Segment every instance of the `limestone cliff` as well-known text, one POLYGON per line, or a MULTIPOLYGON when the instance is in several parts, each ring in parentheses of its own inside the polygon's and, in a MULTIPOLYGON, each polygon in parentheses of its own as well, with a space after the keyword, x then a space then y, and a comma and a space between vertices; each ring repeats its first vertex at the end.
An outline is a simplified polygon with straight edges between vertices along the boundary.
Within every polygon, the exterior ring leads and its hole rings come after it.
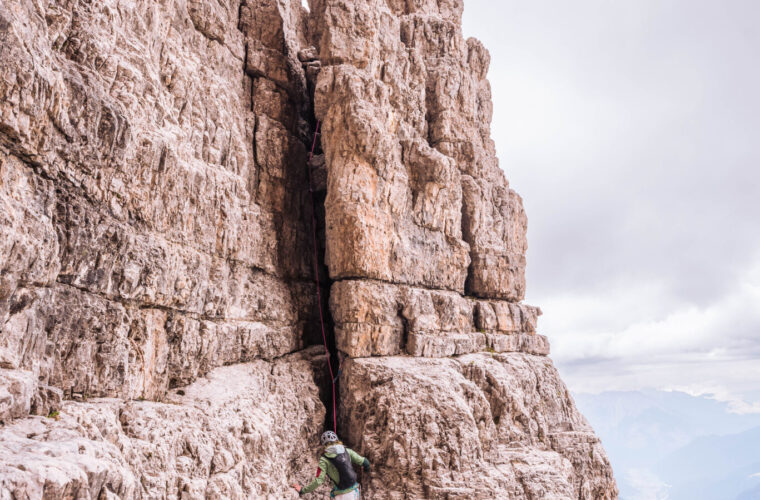
POLYGON ((491 105, 486 48, 461 34, 462 0, 312 0, 310 12, 294 0, 8 0, 0 8, 0 499, 296 498, 288 484, 313 474, 320 433, 332 409, 327 363, 321 346, 319 307, 324 309, 333 365, 340 359, 338 433, 376 465, 362 483, 367 498, 615 498, 618 493, 602 446, 576 408, 548 358, 549 342, 536 332, 540 309, 521 303, 525 291, 526 215, 497 162, 490 134, 491 105), (317 155, 307 164, 307 148, 320 121, 317 155), (318 304, 315 265, 326 301, 318 304), (313 261, 312 217, 319 247, 313 261))

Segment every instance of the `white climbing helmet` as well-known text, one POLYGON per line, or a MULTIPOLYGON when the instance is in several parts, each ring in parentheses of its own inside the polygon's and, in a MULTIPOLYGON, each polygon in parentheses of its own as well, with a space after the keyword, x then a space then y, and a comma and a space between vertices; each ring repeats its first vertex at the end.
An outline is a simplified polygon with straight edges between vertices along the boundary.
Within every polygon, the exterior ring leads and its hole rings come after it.
POLYGON ((325 431, 321 436, 321 443, 322 445, 326 445, 333 442, 337 442, 339 440, 338 437, 335 432, 331 431, 325 431))

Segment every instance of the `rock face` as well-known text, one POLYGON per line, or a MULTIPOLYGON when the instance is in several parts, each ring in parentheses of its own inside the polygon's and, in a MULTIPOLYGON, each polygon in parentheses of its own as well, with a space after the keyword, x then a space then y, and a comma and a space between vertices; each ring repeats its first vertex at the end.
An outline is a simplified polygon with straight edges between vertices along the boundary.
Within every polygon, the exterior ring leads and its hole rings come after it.
POLYGON ((490 134, 491 105, 486 48, 461 34, 462 0, 312 0, 310 12, 297 0, 183 0, 151 1, 8 0, 0 8, 0 498, 295 498, 287 484, 308 478, 317 460, 316 439, 331 405, 325 360, 312 345, 321 342, 317 290, 314 264, 328 300, 327 335, 344 360, 340 382, 339 429, 349 445, 370 457, 376 468, 362 483, 371 498, 615 498, 617 490, 604 452, 550 364, 548 339, 537 334, 538 308, 521 303, 525 292, 526 215, 497 162, 490 134), (306 164, 317 119, 322 129, 314 157, 306 164), (312 223, 319 249, 312 248, 312 223))
POLYGON ((101 399, 85 402, 65 402, 58 419, 39 417, 20 420, 0 429, 0 491, 4 498, 122 498, 206 498, 211 499, 282 498, 290 496, 288 478, 313 473, 313 465, 302 459, 316 454, 314 437, 321 431, 324 421, 324 407, 314 388, 314 370, 324 371, 324 362, 314 362, 312 350, 267 362, 262 360, 214 369, 208 376, 180 390, 168 392, 163 403, 101 399))
POLYGON ((611 498, 614 494, 614 482, 606 455, 589 425, 577 410, 552 364, 546 357, 516 353, 470 354, 451 359, 433 359, 396 357, 355 359, 348 363, 341 388, 342 422, 349 441, 357 443, 378 466, 372 478, 364 484, 369 498, 536 498, 611 498))
POLYGON ((526 219, 519 196, 511 189, 498 165, 489 131, 492 108, 486 74, 490 57, 478 40, 464 40, 461 34, 462 1, 406 1, 380 0, 350 1, 314 0, 313 25, 323 67, 318 79, 315 103, 317 116, 323 120, 323 140, 329 168, 326 208, 328 249, 327 262, 332 278, 363 277, 431 288, 451 290, 476 296, 520 301, 524 296, 525 282, 526 219))
POLYGON ((0 4, 0 421, 5 423, 0 440, 0 498, 282 498, 295 494, 286 481, 312 472, 316 457, 314 436, 323 428, 325 409, 319 397, 323 369, 315 379, 310 361, 295 353, 309 344, 316 310, 309 235, 303 113, 308 109, 304 71, 295 54, 305 41, 305 11, 296 3, 222 1, 100 2, 11 0, 0 4), (53 414, 61 420, 21 417, 53 414), (174 389, 191 384, 181 399, 174 389))
POLYGON ((326 262, 332 279, 331 304, 337 347, 353 359, 346 362, 341 379, 341 432, 377 465, 376 472, 363 486, 371 498, 565 498, 606 499, 618 496, 611 468, 597 437, 576 408, 548 358, 548 340, 536 334, 537 308, 521 304, 525 289, 526 219, 520 198, 510 187, 496 159, 489 129, 492 109, 487 73, 489 54, 478 41, 461 37, 462 1, 313 0, 311 24, 322 67, 315 82, 315 113, 323 122, 322 142, 327 167, 326 224, 326 262), (464 354, 456 359, 423 359, 464 354))
POLYGON ((0 76, 1 111, 0 195, 2 199, 0 313, 4 332, 0 345, 0 367, 28 371, 45 384, 90 397, 160 398, 169 387, 188 383, 216 366, 259 358, 270 359, 300 349, 314 313, 308 232, 303 211, 307 177, 297 109, 304 96, 288 94, 277 82, 250 69, 245 56, 254 57, 249 38, 266 42, 257 30, 268 29, 279 42, 279 59, 283 59, 283 16, 276 8, 266 14, 238 2, 120 3, 35 2, 18 0, 0 6, 0 24, 4 58, 0 76))

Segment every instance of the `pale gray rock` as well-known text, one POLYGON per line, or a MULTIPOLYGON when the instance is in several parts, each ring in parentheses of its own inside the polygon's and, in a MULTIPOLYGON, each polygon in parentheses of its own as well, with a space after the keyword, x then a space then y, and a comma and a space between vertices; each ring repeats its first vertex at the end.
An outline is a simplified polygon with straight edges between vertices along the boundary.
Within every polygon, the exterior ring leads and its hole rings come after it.
POLYGON ((0 369, 0 424, 8 422, 15 418, 25 417, 30 413, 33 399, 37 388, 37 384, 33 373, 17 370, 0 369))
POLYGON ((550 347, 548 339, 542 335, 520 333, 512 334, 496 334, 477 332, 448 334, 447 335, 413 332, 408 335, 405 352, 412 356, 431 357, 444 357, 484 351, 504 353, 505 352, 521 352, 535 355, 546 356, 550 353, 550 347))
POLYGON ((434 359, 396 357, 353 359, 345 363, 341 382, 341 425, 350 441, 375 464, 375 473, 364 485, 365 493, 372 498, 475 498, 479 499, 510 498, 516 499, 561 498, 612 499, 618 495, 609 463, 599 441, 586 421, 577 410, 568 392, 548 358, 520 353, 504 354, 470 354, 451 359, 434 359))
POLYGON ((298 498, 288 484, 313 472, 316 466, 318 435, 322 428, 325 411, 318 394, 315 377, 320 378, 326 366, 318 348, 270 362, 261 361, 218 368, 184 389, 170 393, 165 403, 111 399, 97 399, 86 402, 66 402, 56 416, 26 418, 0 428, 0 498, 154 499, 159 498, 203 499, 298 498))

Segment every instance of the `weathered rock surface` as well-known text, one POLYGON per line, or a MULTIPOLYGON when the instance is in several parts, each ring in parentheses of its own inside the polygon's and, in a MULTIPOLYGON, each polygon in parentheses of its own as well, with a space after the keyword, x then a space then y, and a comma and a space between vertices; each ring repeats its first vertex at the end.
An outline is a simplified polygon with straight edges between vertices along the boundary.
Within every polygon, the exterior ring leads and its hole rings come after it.
POLYGON ((425 289, 368 280, 342 280, 333 285, 330 297, 337 345, 340 350, 353 357, 380 355, 395 355, 404 352, 414 356, 440 357, 492 349, 500 352, 524 350, 540 354, 548 354, 548 341, 542 336, 536 334, 537 317, 542 313, 538 308, 522 304, 472 299, 450 291, 425 289))
POLYGON ((315 114, 323 123, 322 143, 326 167, 326 264, 333 282, 330 298, 337 347, 349 356, 341 376, 341 431, 379 466, 364 488, 371 498, 555 498, 610 499, 618 496, 610 465, 596 436, 577 410, 548 358, 549 341, 536 333, 539 309, 519 303, 525 292, 526 217, 520 200, 499 168, 490 134, 492 106, 487 74, 489 54, 478 41, 461 37, 462 1, 313 0, 310 20, 321 66, 315 81, 315 114), (467 354, 486 351, 511 354, 467 354))
POLYGON ((363 487, 370 498, 430 498, 514 499, 565 498, 611 499, 617 495, 609 463, 598 439, 577 409, 548 358, 520 353, 494 354, 481 353, 461 356, 454 359, 432 359, 397 357, 354 359, 346 363, 341 390, 341 426, 351 442, 376 465, 376 473, 363 487))
POLYGON ((323 143, 329 168, 326 206, 328 251, 327 262, 332 278, 360 277, 463 292, 482 297, 519 300, 524 296, 525 237, 526 221, 520 198, 512 191, 498 165, 489 131, 492 108, 486 75, 490 55, 476 39, 464 40, 460 31, 462 1, 403 2, 380 0, 315 0, 313 21, 323 66, 316 85, 315 106, 317 116, 323 120, 323 143))
POLYGON ((94 2, 13 0, 0 4, 0 448, 0 498, 284 498, 295 494, 286 484, 314 471, 313 437, 323 428, 325 409, 318 395, 326 381, 314 377, 310 355, 287 355, 308 346, 316 310, 309 235, 304 136, 307 102, 304 71, 296 54, 305 44, 305 12, 297 2, 240 1, 94 2), (60 420, 43 417, 60 410, 60 420))
POLYGON ((577 410, 548 359, 549 341, 538 333, 539 308, 523 304, 527 216, 498 164, 490 134, 491 106, 487 49, 461 34, 462 0, 311 0, 311 13, 297 0, 182 0, 150 1, 10 0, 0 3, 0 499, 294 498, 287 484, 312 474, 330 391, 324 361, 310 345, 321 341, 313 258, 328 301, 327 336, 346 357, 340 381, 340 434, 376 464, 364 485, 370 498, 615 498, 617 489, 601 445, 577 410), (317 117, 322 122, 316 155, 306 162, 317 117), (319 249, 312 248, 312 220, 319 249))
POLYGON ((270 362, 262 360, 218 368, 180 391, 170 392, 165 403, 100 399, 84 402, 65 402, 57 419, 42 417, 24 419, 0 428, 0 498, 154 499, 161 498, 190 498, 227 499, 265 498, 276 499, 297 497, 287 481, 313 473, 314 463, 303 457, 317 457, 315 436, 321 431, 324 421, 324 407, 318 396, 315 371, 320 378, 324 370, 324 359, 317 348, 270 362))
POLYGON ((0 367, 29 371, 42 382, 82 396, 160 399, 170 387, 189 383, 216 366, 260 358, 270 359, 303 348, 315 311, 304 194, 306 188, 305 149, 300 137, 306 78, 294 52, 303 44, 303 10, 295 4, 242 5, 238 1, 208 2, 45 2, 14 0, 0 5, 0 33, 4 63, 0 67, 0 324, 0 367), (250 68, 255 55, 259 61, 288 61, 287 83, 275 75, 250 68), (296 45, 289 51, 285 39, 296 45))

